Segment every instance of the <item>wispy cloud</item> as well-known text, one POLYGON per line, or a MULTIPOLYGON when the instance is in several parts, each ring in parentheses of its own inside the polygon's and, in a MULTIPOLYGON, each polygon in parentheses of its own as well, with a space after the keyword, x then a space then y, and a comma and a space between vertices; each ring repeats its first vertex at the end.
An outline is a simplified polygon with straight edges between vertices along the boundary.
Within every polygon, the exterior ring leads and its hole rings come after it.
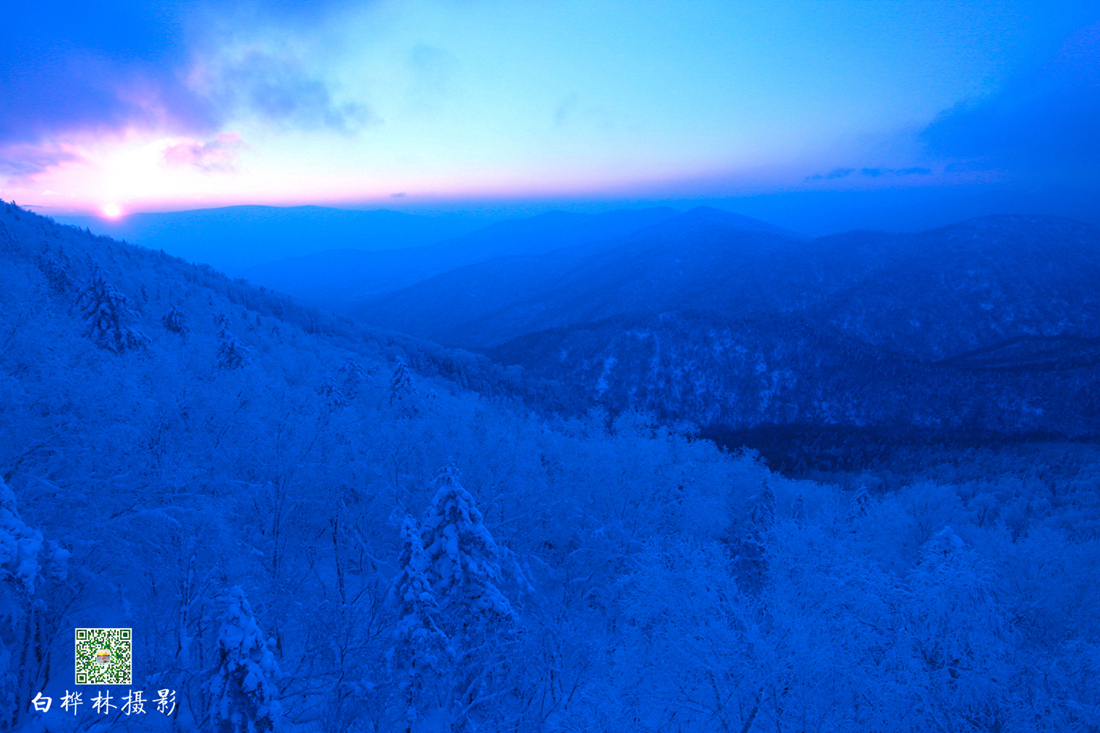
POLYGON ((201 141, 186 137, 180 137, 169 140, 162 154, 162 162, 169 166, 193 167, 206 172, 230 172, 236 169, 236 165, 240 149, 247 147, 238 132, 226 132, 218 135, 211 141, 201 141))
POLYGON ((23 143, 0 146, 0 174, 11 181, 22 182, 53 167, 81 160, 81 156, 73 152, 48 145, 42 146, 23 143))
POLYGON ((876 167, 864 167, 859 169, 851 168, 838 168, 826 173, 814 174, 805 178, 806 182, 841 179, 855 174, 863 177, 876 178, 887 176, 897 177, 918 175, 923 176, 932 174, 932 169, 925 167, 891 168, 876 167))
POLYGON ((347 133, 355 131, 378 120, 368 107, 356 102, 336 100, 330 87, 324 80, 308 71, 300 60, 291 56, 276 55, 260 50, 252 50, 235 59, 214 61, 192 75, 195 87, 223 117, 239 114, 255 116, 266 122, 299 129, 311 130, 326 128, 347 133))

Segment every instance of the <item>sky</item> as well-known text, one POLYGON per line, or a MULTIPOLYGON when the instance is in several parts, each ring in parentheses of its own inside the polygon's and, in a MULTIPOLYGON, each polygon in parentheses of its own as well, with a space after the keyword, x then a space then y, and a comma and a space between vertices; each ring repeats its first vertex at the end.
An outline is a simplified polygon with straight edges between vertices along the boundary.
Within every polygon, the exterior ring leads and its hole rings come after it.
POLYGON ((1100 190, 1100 3, 1017 0, 822 0, 631 2, 600 0, 456 0, 273 2, 42 2, 6 7, 0 71, 0 196, 50 212, 98 213, 105 216, 239 204, 462 208, 463 202, 542 200, 671 202, 776 195, 930 189, 982 185, 1100 190))

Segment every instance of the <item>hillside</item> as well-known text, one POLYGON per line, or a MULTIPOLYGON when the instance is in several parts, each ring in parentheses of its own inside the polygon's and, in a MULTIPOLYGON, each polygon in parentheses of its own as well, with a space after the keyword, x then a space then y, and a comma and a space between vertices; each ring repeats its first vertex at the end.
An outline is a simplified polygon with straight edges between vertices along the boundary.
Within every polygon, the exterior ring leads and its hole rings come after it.
MULTIPOLYGON (((646 410, 667 421, 689 421, 714 433, 790 425, 790 450, 799 451, 800 435, 845 428, 866 429, 866 439, 876 443, 875 434, 920 432, 939 435, 941 440, 1016 439, 1037 433, 1091 439, 1100 433, 1100 340, 1072 338, 1022 339, 935 363, 922 362, 813 323, 801 316, 765 315, 735 320, 716 312, 666 312, 659 315, 624 316, 525 335, 487 352, 496 362, 523 365, 526 374, 560 382, 612 410, 646 410)), ((751 437, 742 437, 749 445, 758 446, 751 437)))

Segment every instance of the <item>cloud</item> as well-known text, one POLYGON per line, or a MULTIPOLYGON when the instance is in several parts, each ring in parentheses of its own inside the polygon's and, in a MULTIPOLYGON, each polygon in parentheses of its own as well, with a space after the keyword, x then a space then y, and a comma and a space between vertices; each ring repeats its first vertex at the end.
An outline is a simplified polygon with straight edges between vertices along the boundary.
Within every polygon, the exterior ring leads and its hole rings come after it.
POLYGON ((24 181, 51 168, 65 163, 81 161, 82 157, 69 151, 50 146, 41 146, 26 144, 14 144, 0 147, 0 174, 11 181, 24 181))
POLYGON ((263 119, 283 126, 309 130, 327 128, 343 132, 353 132, 377 120, 366 106, 352 102, 336 102, 327 84, 309 73, 300 61, 292 57, 278 56, 254 49, 235 60, 214 65, 198 73, 199 85, 216 108, 226 113, 235 112, 257 115, 263 119))
POLYGON ((860 175, 868 177, 877 178, 883 176, 895 176, 930 175, 932 170, 925 167, 914 167, 898 169, 877 167, 875 168, 865 168, 860 169, 860 175))
POLYGON ((370 118, 368 109, 355 102, 336 102, 331 87, 323 78, 307 73, 295 58, 254 53, 240 58, 235 65, 221 67, 222 77, 208 78, 215 86, 195 87, 193 71, 207 63, 210 55, 232 44, 258 38, 278 47, 293 46, 288 39, 312 33, 331 13, 349 0, 310 2, 298 0, 264 4, 240 0, 215 5, 166 0, 156 3, 122 0, 107 5, 43 0, 33 3, 16 3, 4 8, 0 68, 0 145, 54 141, 76 134, 100 134, 135 128, 191 136, 206 136, 224 127, 229 117, 242 111, 286 126, 325 127, 351 132, 370 118), (226 38, 218 37, 228 28, 233 30, 226 38))
POLYGON ((1100 23, 1075 31, 1054 51, 1022 68, 999 90, 987 98, 962 103, 944 112, 923 131, 922 139, 932 154, 977 168, 1036 172, 1075 173, 1093 177, 1100 160, 1100 23))
POLYGON ((210 141, 205 142, 186 137, 180 137, 169 140, 162 154, 162 162, 166 165, 174 167, 194 167, 205 172, 230 172, 235 170, 239 151, 246 146, 238 132, 223 132, 210 141))
POLYGON ((805 178, 807 182, 813 181, 832 180, 844 178, 857 173, 861 176, 872 178, 887 176, 895 177, 917 175, 930 175, 932 170, 925 167, 893 168, 873 167, 865 167, 858 170, 853 168, 838 168, 826 174, 814 174, 805 178))

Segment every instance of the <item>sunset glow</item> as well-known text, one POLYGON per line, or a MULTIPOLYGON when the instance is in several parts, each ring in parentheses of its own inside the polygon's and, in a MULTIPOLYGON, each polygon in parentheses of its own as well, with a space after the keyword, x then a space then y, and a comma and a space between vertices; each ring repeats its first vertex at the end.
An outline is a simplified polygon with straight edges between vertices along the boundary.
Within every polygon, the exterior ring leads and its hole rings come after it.
POLYGON ((1092 161, 1058 151, 1100 149, 1094 119, 1096 93, 1084 83, 1097 60, 1096 21, 1079 2, 1052 10, 1028 0, 817 4, 804 0, 776 5, 700 0, 687 7, 651 2, 470 3, 438 0, 411 3, 342 1, 318 4, 292 4, 269 13, 247 5, 173 5, 155 17, 123 9, 112 11, 110 23, 75 5, 63 28, 34 22, 32 9, 14 28, 0 102, 0 196, 56 211, 104 212, 102 200, 126 201, 126 213, 247 203, 412 206, 435 200, 559 197, 616 200, 959 185, 973 180, 1051 177, 1020 152, 1023 140, 1046 139, 1061 180, 1085 180, 1092 161), (92 86, 72 79, 71 66, 113 68, 110 79, 92 86), (71 58, 50 60, 33 51, 39 47, 74 48, 71 58), (1069 114, 1050 115, 1063 98, 1075 100, 1069 114))

